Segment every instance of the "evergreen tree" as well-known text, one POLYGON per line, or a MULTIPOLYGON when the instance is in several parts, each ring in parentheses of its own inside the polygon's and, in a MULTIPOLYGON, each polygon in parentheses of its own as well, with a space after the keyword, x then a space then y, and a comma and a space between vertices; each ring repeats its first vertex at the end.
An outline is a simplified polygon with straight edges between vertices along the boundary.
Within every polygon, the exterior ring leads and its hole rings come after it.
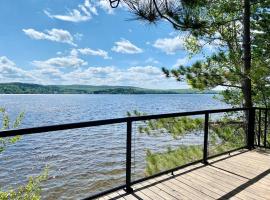
MULTIPOLYGON (((251 107, 252 105, 267 107, 270 103, 270 69, 269 65, 270 59, 269 49, 270 37, 270 0, 253 1, 245 0, 177 0, 124 0, 131 10, 137 20, 143 20, 152 23, 156 23, 161 20, 165 20, 171 24, 175 30, 186 34, 185 43, 191 57, 203 51, 204 45, 210 45, 215 49, 210 56, 208 56, 190 66, 180 66, 174 69, 163 68, 162 70, 167 77, 174 77, 178 81, 186 81, 194 88, 202 90, 207 89, 211 89, 221 86, 225 89, 222 91, 223 101, 234 106, 238 106, 251 107), (249 50, 249 30, 251 33, 251 55, 245 50, 249 50), (250 18, 248 11, 249 3, 251 4, 251 24, 247 23, 250 18), (247 37, 242 37, 245 32, 247 37), (250 58, 251 57, 251 63, 248 63, 250 58)), ((209 145, 210 143, 210 154, 215 154, 241 147, 245 145, 247 115, 236 113, 230 115, 221 117, 210 122, 209 145)), ((202 147, 198 145, 181 145, 175 149, 168 148, 168 150, 163 152, 152 152, 147 149, 146 160, 146 174, 150 175, 163 170, 172 168, 202 158, 202 147)), ((195 119, 191 117, 181 117, 177 118, 154 120, 147 121, 144 125, 138 128, 139 132, 152 136, 159 134, 167 134, 176 139, 182 139, 187 133, 196 133, 203 125, 203 119, 195 119)), ((137 111, 133 115, 140 115, 137 111)))
POLYGON ((249 1, 229 0, 149 0, 123 0, 129 7, 132 13, 136 15, 135 19, 142 20, 152 23, 156 23, 161 20, 165 20, 173 25, 176 30, 189 33, 185 39, 186 46, 192 56, 202 51, 204 45, 210 45, 216 47, 212 54, 190 66, 180 66, 175 69, 162 68, 167 77, 175 77, 177 81, 187 81, 193 88, 202 89, 211 89, 221 85, 224 89, 222 93, 225 102, 235 106, 242 106, 249 107, 252 105, 251 98, 252 93, 255 105, 262 105, 267 106, 270 97, 264 94, 269 91, 269 52, 268 46, 270 41, 269 34, 269 11, 270 0, 264 0, 251 1, 251 6, 252 60, 252 65, 251 69, 245 69, 244 65, 243 40, 243 15, 244 3, 249 1))

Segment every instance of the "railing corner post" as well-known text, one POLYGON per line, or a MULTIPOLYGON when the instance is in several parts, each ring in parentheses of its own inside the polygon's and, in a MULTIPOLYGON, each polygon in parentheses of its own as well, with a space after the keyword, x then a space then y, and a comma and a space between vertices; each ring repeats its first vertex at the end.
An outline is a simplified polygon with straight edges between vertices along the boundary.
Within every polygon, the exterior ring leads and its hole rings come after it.
POLYGON ((128 193, 133 193, 133 189, 131 187, 131 159, 132 141, 132 121, 128 119, 127 124, 127 128, 126 145, 126 186, 125 191, 128 193))
POLYGON ((265 113, 264 126, 264 148, 268 147, 267 146, 267 131, 268 125, 267 127, 268 121, 268 109, 265 109, 265 113))
POLYGON ((249 150, 250 150, 254 149, 254 145, 255 133, 255 109, 256 108, 252 107, 248 109, 248 122, 247 139, 247 146, 249 150))
POLYGON ((209 112, 205 113, 205 117, 204 132, 204 142, 203 157, 203 162, 204 164, 208 164, 208 143, 209 127, 209 113, 207 113, 209 112))

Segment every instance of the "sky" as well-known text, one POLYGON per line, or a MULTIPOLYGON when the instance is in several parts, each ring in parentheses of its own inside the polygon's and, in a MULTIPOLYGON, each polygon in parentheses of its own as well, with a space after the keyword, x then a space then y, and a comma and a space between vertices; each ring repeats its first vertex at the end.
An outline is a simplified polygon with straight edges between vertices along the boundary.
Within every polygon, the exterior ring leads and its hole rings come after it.
POLYGON ((183 33, 175 32, 170 23, 162 22, 155 25, 150 25, 145 22, 134 20, 134 16, 123 5, 116 9, 111 9, 107 0, 94 1, 88 0, 29 0, 19 1, 1 0, 0 13, 0 22, 1 26, 0 35, 0 82, 19 82, 43 84, 75 84, 98 85, 123 85, 157 89, 188 88, 186 83, 177 82, 173 79, 166 79, 161 70, 162 66, 171 69, 181 64, 188 65, 203 57, 201 53, 190 59, 184 47, 183 33))

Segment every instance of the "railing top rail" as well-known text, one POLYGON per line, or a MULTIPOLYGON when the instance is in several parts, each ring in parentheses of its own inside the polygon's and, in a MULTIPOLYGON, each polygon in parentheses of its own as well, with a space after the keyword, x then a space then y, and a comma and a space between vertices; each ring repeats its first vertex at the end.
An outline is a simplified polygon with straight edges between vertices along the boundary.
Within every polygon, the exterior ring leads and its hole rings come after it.
POLYGON ((248 110, 248 108, 226 108, 228 109, 223 109, 205 110, 197 111, 183 112, 175 113, 161 114, 153 115, 137 116, 121 118, 110 119, 91 121, 64 124, 45 126, 39 127, 27 128, 11 130, 1 131, 0 134, 0 138, 3 137, 8 137, 20 135, 26 135, 38 133, 50 132, 64 130, 76 129, 97 126, 108 125, 112 124, 125 123, 129 121, 143 121, 147 120, 164 118, 181 117, 185 116, 198 115, 220 113, 237 111, 241 111, 248 110))

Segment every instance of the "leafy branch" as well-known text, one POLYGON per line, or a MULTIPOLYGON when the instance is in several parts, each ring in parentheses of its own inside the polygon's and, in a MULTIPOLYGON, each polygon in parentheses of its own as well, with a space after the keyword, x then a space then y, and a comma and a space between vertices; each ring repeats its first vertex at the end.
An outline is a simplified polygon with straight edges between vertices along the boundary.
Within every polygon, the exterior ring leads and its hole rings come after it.
MULTIPOLYGON (((1 130, 7 130, 11 128, 15 129, 19 127, 21 124, 25 114, 22 112, 18 115, 13 123, 10 120, 10 118, 5 108, 0 108, 0 112, 2 120, 2 125, 1 130)), ((22 138, 19 136, 13 136, 15 137, 4 138, 0 138, 0 153, 1 153, 5 150, 7 146, 15 143, 22 138)))
MULTIPOLYGON (((27 184, 19 186, 17 189, 9 189, 8 191, 4 191, 0 190, 0 199, 3 200, 40 200, 41 198, 41 182, 47 180, 48 176, 48 167, 45 167, 45 169, 42 174, 36 177, 30 177, 27 183, 27 184)), ((19 113, 14 122, 12 123, 8 114, 5 108, 0 108, 0 113, 2 114, 1 119, 2 117, 2 126, 1 130, 7 130, 11 128, 15 129, 19 127, 21 124, 24 117, 24 112, 19 113)), ((8 146, 13 144, 20 140, 22 138, 19 136, 13 136, 15 137, 1 138, 0 139, 0 153, 4 152, 8 146)))
POLYGON ((16 189, 17 190, 11 189, 5 192, 0 190, 0 199, 3 200, 40 200, 41 198, 41 189, 40 185, 43 181, 47 180, 48 176, 48 167, 46 167, 42 174, 36 177, 30 177, 26 185, 23 185, 16 189))
MULTIPOLYGON (((232 113, 234 114, 229 114, 210 120, 209 125, 209 150, 210 154, 216 154, 241 147, 245 145, 245 124, 243 120, 243 115, 239 113, 232 113)), ((202 155, 203 153, 201 145, 194 144, 183 144, 173 149, 169 146, 166 151, 160 152, 153 152, 146 148, 146 167, 145 171, 146 175, 152 175, 158 172, 173 168, 197 160, 202 159, 202 155)), ((170 136, 174 139, 180 140, 188 134, 200 134, 204 127, 204 118, 186 117, 173 117, 175 118, 170 118, 151 120, 144 121, 143 124, 139 124, 138 129, 137 127, 139 133, 154 137, 159 136, 166 135, 170 136)), ((146 114, 136 111, 128 112, 128 116, 141 116, 146 114)))

